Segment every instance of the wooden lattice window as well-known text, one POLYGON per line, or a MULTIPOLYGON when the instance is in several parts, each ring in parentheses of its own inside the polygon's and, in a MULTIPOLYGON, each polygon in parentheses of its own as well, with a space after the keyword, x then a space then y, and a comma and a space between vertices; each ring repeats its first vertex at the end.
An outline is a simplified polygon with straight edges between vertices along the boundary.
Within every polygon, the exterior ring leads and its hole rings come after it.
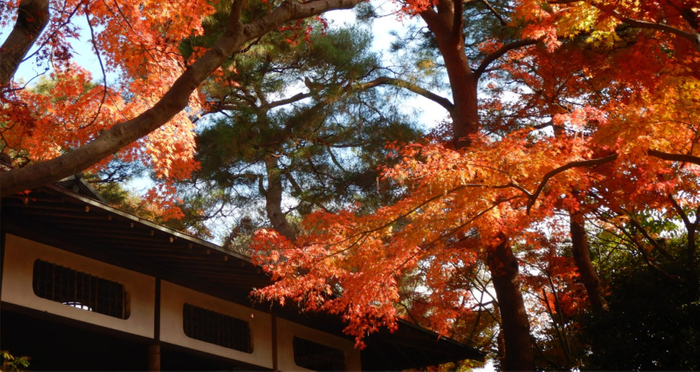
POLYGON ((232 349, 248 353, 253 353, 249 323, 247 321, 185 303, 183 310, 183 322, 184 332, 188 337, 232 349))
POLYGON ((80 309, 91 311, 122 319, 127 319, 129 315, 127 293, 122 284, 69 268, 41 260, 35 260, 33 274, 33 289, 35 294, 40 297, 80 309))
POLYGON ((295 364, 301 367, 318 371, 341 371, 345 370, 345 361, 344 354, 342 350, 298 337, 294 337, 293 344, 295 364))

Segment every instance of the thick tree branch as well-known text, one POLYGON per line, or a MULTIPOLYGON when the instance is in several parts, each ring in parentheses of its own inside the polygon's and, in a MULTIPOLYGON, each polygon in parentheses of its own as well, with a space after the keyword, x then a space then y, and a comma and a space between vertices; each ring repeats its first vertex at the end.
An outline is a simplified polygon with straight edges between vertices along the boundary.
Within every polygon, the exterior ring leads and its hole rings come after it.
POLYGON ((386 77, 380 77, 372 81, 360 84, 356 87, 363 90, 382 85, 390 85, 406 89, 412 92, 420 95, 440 105, 444 108, 452 115, 455 106, 447 99, 431 92, 414 84, 404 80, 386 77))
POLYGON ((500 48, 486 57, 475 71, 474 73, 477 77, 477 80, 485 71, 489 65, 501 57, 508 52, 525 46, 537 44, 538 40, 526 39, 525 40, 521 40, 504 45, 500 48))
POLYGON ((261 107, 261 109, 268 110, 281 106, 282 106, 299 101, 303 99, 308 98, 312 96, 311 92, 307 93, 300 93, 286 99, 278 100, 280 101, 275 101, 261 107))
MULTIPOLYGON (((256 108, 265 111, 267 111, 274 108, 292 103, 297 102, 303 99, 311 97, 311 93, 299 93, 291 97, 277 101, 271 102, 264 101, 262 105, 256 108)), ((216 110, 207 113, 218 112, 222 110, 233 111, 237 110, 241 107, 235 103, 222 103, 216 105, 216 110)), ((251 101, 246 102, 254 107, 256 105, 251 101)))
POLYGON ((25 56, 49 21, 50 16, 49 9, 49 0, 22 0, 19 5, 17 19, 14 28, 0 48, 0 87, 8 85, 25 56))
POLYGON ((168 122, 174 116, 187 106, 189 95, 217 68, 234 53, 242 48, 246 42, 262 36, 290 20, 301 19, 335 9, 350 9, 362 0, 319 0, 302 4, 291 1, 285 1, 276 9, 267 15, 244 25, 240 25, 239 11, 235 7, 243 0, 238 0, 234 5, 229 24, 223 35, 211 49, 183 72, 164 96, 150 109, 133 119, 118 123, 91 142, 59 157, 43 162, 32 164, 22 168, 0 173, 0 195, 5 196, 21 191, 38 187, 54 182, 91 166, 168 122))
POLYGON ((604 157, 595 159, 580 161, 576 161, 568 163, 545 174, 540 184, 527 203, 527 211, 528 213, 545 187, 549 179, 567 170, 578 167, 593 166, 603 164, 617 159, 619 154, 615 153, 604 157))
POLYGON ((647 154, 664 160, 673 161, 693 163, 699 165, 700 165, 700 157, 684 154, 677 154, 667 153, 659 151, 653 150, 647 150, 647 154))

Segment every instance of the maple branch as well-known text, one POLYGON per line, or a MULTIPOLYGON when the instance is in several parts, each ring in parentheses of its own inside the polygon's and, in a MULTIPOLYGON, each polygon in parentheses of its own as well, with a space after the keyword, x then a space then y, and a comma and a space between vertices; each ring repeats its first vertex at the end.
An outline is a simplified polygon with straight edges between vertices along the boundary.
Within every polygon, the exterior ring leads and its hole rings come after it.
POLYGON ((305 3, 299 3, 287 0, 269 14, 244 25, 240 23, 240 17, 236 18, 244 1, 238 0, 234 4, 228 26, 221 37, 214 46, 184 71, 162 98, 149 109, 131 120, 120 122, 103 132, 94 140, 72 151, 50 160, 32 164, 22 168, 0 173, 0 196, 7 196, 24 190, 31 189, 52 183, 90 167, 103 159, 165 124, 173 117, 187 106, 189 97, 206 78, 226 60, 243 47, 245 43, 276 29, 279 25, 290 21, 320 14, 330 10, 352 8, 362 0, 318 0, 305 3))
POLYGON ((698 52, 700 52, 700 34, 696 33, 692 33, 686 32, 671 26, 665 24, 636 20, 629 18, 623 16, 616 12, 613 12, 617 18, 626 23, 634 27, 639 28, 653 29, 674 34, 675 35, 686 39, 690 41, 695 47, 698 52))
MULTIPOLYGON (((671 261, 677 261, 666 249, 662 247, 660 243, 655 239, 654 239, 644 226, 634 218, 632 212, 620 207, 618 207, 619 210, 627 215, 629 219, 630 224, 640 232, 644 238, 648 240, 656 250, 657 250, 665 257, 671 261)), ((616 213, 621 214, 618 210, 616 213)))
POLYGON ((667 153, 655 150, 647 150, 647 154, 664 160, 673 161, 693 163, 699 165, 700 165, 700 157, 695 156, 686 154, 679 154, 667 153))
POLYGON ((681 206, 670 193, 668 196, 673 206, 676 211, 681 217, 686 228, 687 232, 687 248, 686 252, 689 265, 688 266, 692 268, 695 266, 695 256, 696 244, 695 240, 696 232, 700 218, 697 211, 700 211, 700 206, 698 206, 695 217, 695 221, 691 223, 689 216, 685 212, 681 206))
POLYGON ((690 230, 691 228, 694 224, 690 222, 690 221, 688 216, 680 205, 670 193, 668 197, 670 200, 672 205, 683 221, 687 229, 690 230))
MULTIPOLYGON (((673 281, 682 282, 682 280, 679 276, 671 274, 650 260, 643 246, 632 235, 629 231, 622 226, 611 221, 607 221, 612 225, 622 232, 626 236, 628 241, 633 245, 640 254, 643 259, 647 265, 656 271, 660 274, 673 281)), ((619 214, 621 213, 615 212, 619 214)))
POLYGON ((15 25, 5 41, 0 48, 0 88, 8 85, 26 54, 38 38, 40 34, 48 23, 50 18, 49 4, 49 0, 22 0, 19 4, 17 18, 15 25))
POLYGON ((489 65, 501 57, 508 52, 525 46, 537 44, 538 40, 529 39, 525 39, 503 45, 501 48, 490 54, 484 59, 480 65, 474 72, 477 79, 482 75, 489 65))
POLYGON ((390 85, 406 89, 412 92, 420 95, 440 105, 444 108, 451 114, 454 112, 454 106, 450 100, 429 91, 417 85, 401 79, 386 77, 380 77, 372 81, 360 84, 357 88, 366 89, 382 85, 390 85))
POLYGON ((477 304, 478 307, 479 305, 479 311, 477 312, 477 316, 474 324, 470 333, 468 337, 469 340, 472 340, 480 321, 481 315, 484 310, 481 309, 485 308, 485 305, 489 303, 484 304, 484 298, 485 292, 481 290, 480 298, 477 304))
POLYGON ((107 79, 104 65, 98 48, 96 42, 94 30, 90 17, 89 10, 85 4, 85 13, 86 21, 88 25, 90 31, 91 37, 91 42, 95 51, 101 70, 104 82, 102 99, 98 108, 96 111, 94 116, 87 126, 81 127, 81 129, 93 125, 97 120, 106 100, 108 92, 107 79))
POLYGON ((527 203, 527 214, 529 212, 546 185, 549 179, 563 172, 572 168, 599 165, 618 159, 618 153, 613 153, 613 154, 600 158, 588 160, 570 162, 545 174, 542 181, 527 203))
MULTIPOLYGON (((362 231, 347 237, 337 242, 328 245, 336 245, 344 243, 356 238, 358 239, 348 247, 334 253, 331 256, 347 251, 354 247, 361 239, 365 239, 368 235, 388 227, 433 201, 437 200, 459 190, 469 187, 491 187, 491 186, 480 184, 467 184, 458 186, 450 190, 447 190, 443 193, 439 193, 419 203, 414 207, 383 224, 379 226, 362 231)), ((510 187, 510 185, 506 185, 502 186, 496 186, 493 188, 501 188, 510 187)), ((493 208, 493 206, 484 212, 484 213, 493 208)))
POLYGON ((511 196, 513 197, 498 200, 497 202, 485 209, 479 212, 465 222, 456 227, 447 233, 446 234, 442 234, 428 244, 421 245, 421 247, 429 247, 441 239, 447 237, 452 236, 460 230, 470 224, 478 218, 482 216, 495 208, 501 204, 507 202, 523 197, 521 196, 511 196))
POLYGON ((673 2, 667 0, 667 2, 671 4, 674 8, 679 11, 683 19, 690 25, 692 29, 697 30, 700 28, 700 24, 697 22, 699 21, 697 11, 697 7, 695 11, 691 8, 682 9, 677 7, 673 2))
POLYGON ((411 319, 415 325, 420 326, 420 324, 415 318, 411 312, 407 305, 405 305, 402 301, 401 303, 399 300, 398 305, 400 305, 405 309, 406 313, 411 319))
MULTIPOLYGON (((545 288, 542 288, 543 301, 545 304, 548 314, 552 320, 552 323, 555 329, 557 337, 564 352, 565 356, 567 360, 567 365, 571 364, 570 363, 570 352, 568 349, 568 344, 565 339, 559 326, 558 325, 554 315, 554 313, 549 303, 547 293, 545 288)), ((549 280, 550 286, 551 291, 556 303, 557 308, 561 309, 560 301, 555 289, 553 281, 551 279, 551 274, 548 273, 547 276, 549 280)), ((558 315, 560 319, 559 320, 561 324, 564 324, 563 313, 561 310, 558 315)))

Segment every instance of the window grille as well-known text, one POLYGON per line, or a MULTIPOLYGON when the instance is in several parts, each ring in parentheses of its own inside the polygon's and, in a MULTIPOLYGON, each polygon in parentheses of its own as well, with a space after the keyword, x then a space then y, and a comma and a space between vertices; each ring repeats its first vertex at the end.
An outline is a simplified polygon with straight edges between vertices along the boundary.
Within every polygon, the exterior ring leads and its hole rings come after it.
POLYGON ((344 354, 342 350, 328 346, 298 337, 294 337, 293 344, 295 364, 301 367, 318 371, 341 371, 345 370, 345 365, 344 354))
POLYGON ((83 310, 91 311, 122 319, 127 319, 129 314, 127 294, 122 284, 41 260, 35 260, 33 274, 33 290, 37 296, 83 310))
POLYGON ((184 332, 188 337, 232 349, 248 353, 252 353, 253 349, 252 347, 249 323, 243 320, 223 314, 212 311, 186 303, 183 309, 183 322, 184 332))

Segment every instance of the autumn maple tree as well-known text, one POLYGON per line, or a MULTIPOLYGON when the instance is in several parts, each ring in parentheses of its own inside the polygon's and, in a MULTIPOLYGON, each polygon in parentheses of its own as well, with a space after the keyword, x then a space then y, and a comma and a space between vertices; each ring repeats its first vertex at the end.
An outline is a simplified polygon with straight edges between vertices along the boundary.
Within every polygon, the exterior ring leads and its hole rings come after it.
POLYGON ((351 208, 336 214, 320 210, 304 219, 304 233, 291 240, 271 230, 259 232, 255 242, 259 261, 280 281, 257 292, 264 298, 295 301, 307 308, 343 313, 349 323, 347 331, 360 339, 381 326, 394 327, 400 309, 402 278, 422 272, 423 310, 432 327, 447 334, 459 312, 468 312, 474 296, 458 277, 481 275, 476 268, 487 267, 504 341, 500 351, 503 369, 530 370, 549 362, 536 359, 531 323, 525 298, 538 299, 551 318, 564 350, 561 363, 548 366, 555 368, 580 367, 583 359, 571 353, 564 328, 578 312, 607 312, 604 287, 593 265, 587 225, 602 223, 598 216, 613 214, 621 228, 632 228, 643 263, 663 273, 654 256, 675 257, 658 240, 663 233, 646 231, 635 215, 655 211, 683 221, 687 238, 681 283, 697 289, 698 164, 697 65, 698 8, 692 2, 672 1, 657 2, 549 1, 486 2, 486 1, 405 2, 404 11, 425 21, 427 44, 437 49, 449 84, 451 102, 446 104, 450 125, 446 135, 394 150, 400 164, 385 168, 383 178, 404 188, 400 201, 367 214, 351 208), (478 28, 490 16, 490 34, 478 28), (529 293, 522 293, 521 283, 526 283, 529 293), (528 269, 522 277, 519 272, 524 264, 528 269))

